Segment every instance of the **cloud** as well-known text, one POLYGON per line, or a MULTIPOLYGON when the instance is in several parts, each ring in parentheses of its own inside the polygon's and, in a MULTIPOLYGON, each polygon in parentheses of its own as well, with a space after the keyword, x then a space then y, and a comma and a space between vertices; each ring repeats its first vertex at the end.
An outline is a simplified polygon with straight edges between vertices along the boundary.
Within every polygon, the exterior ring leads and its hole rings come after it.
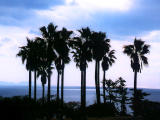
MULTIPOLYGON (((82 25, 86 25, 87 22, 90 26, 91 21, 93 20, 95 16, 94 15, 99 13, 100 12, 108 13, 112 12, 114 13, 121 12, 125 12, 131 9, 132 3, 133 0, 132 1, 128 0, 113 0, 112 2, 109 0, 65 0, 65 4, 61 5, 53 6, 52 8, 44 10, 35 10, 36 13, 40 16, 45 17, 51 20, 54 20, 57 24, 67 26, 77 26, 77 24, 82 25)), ((98 19, 97 21, 99 21, 98 19)))
POLYGON ((18 0, 13 0, 15 1, 9 0, 0 0, 0 23, 1 25, 16 26, 25 26, 26 22, 24 21, 32 21, 32 22, 37 18, 38 20, 38 15, 37 17, 35 13, 34 14, 34 10, 50 9, 48 8, 61 4, 63 4, 63 0, 53 0, 55 1, 47 0, 35 0, 37 1, 29 0, 24 0, 26 1, 18 0))
MULTIPOLYGON (((16 58, 16 55, 19 49, 18 47, 26 44, 26 36, 31 38, 39 34, 38 28, 43 25, 47 25, 48 23, 52 21, 60 27, 63 26, 73 30, 78 29, 82 27, 89 26, 93 30, 98 31, 102 31, 106 32, 108 37, 112 40, 111 42, 112 48, 116 50, 116 54, 117 58, 116 62, 107 72, 106 77, 114 80, 121 76, 127 81, 127 86, 133 87, 133 72, 130 66, 130 61, 128 57, 122 53, 122 49, 123 45, 129 44, 133 43, 134 37, 141 38, 146 41, 146 43, 151 45, 151 52, 148 56, 149 60, 149 66, 144 68, 141 74, 138 74, 138 87, 159 88, 160 83, 159 79, 159 75, 160 71, 158 66, 160 66, 159 59, 160 59, 159 55, 160 51, 159 47, 160 45, 160 36, 159 11, 159 6, 160 2, 157 0, 153 1, 139 0, 111 0, 89 0, 64 0, 56 3, 49 0, 45 1, 39 0, 35 2, 30 0, 26 1, 16 0, 14 2, 10 0, 1 0, 0 3, 0 47, 0 70, 2 75, 0 81, 4 81, 13 82, 19 83, 24 81, 28 82, 28 74, 26 70, 24 65, 22 65, 20 58, 16 58)), ((71 62, 70 64, 65 66, 65 85, 69 86, 74 85, 80 86, 80 71, 75 67, 75 63, 71 62)), ((89 66, 87 70, 87 86, 94 86, 94 72, 95 66, 94 60, 89 66)), ((56 71, 54 69, 52 79, 52 85, 56 85, 56 71)), ((101 69, 101 71, 101 81, 103 74, 101 69)), ((38 81, 40 85, 40 80, 38 80, 38 81)))
POLYGON ((33 9, 43 9, 50 8, 48 7, 55 5, 64 3, 63 2, 63 0, 53 0, 55 1, 49 0, 35 0, 37 1, 29 0, 22 0, 24 1, 20 0, 13 0, 15 1, 11 0, 1 0, 0 3, 0 7, 5 7, 3 6, 10 8, 18 8, 33 9))
POLYGON ((9 0, 2 0, 0 3, 0 24, 3 25, 23 27, 30 27, 33 31, 42 25, 46 25, 50 22, 53 22, 62 28, 64 26, 70 29, 78 29, 82 27, 88 26, 96 30, 101 30, 109 33, 110 34, 126 36, 126 35, 130 36, 137 35, 146 31, 151 31, 160 29, 159 19, 160 19, 158 11, 160 10, 158 6, 160 3, 158 0, 153 1, 139 0, 81 0, 55 0, 54 2, 49 0, 45 1, 39 0, 35 2, 30 0, 26 1, 17 0, 13 3, 9 0))
POLYGON ((15 57, 18 51, 19 47, 25 44, 26 42, 26 38, 27 36, 32 38, 33 37, 36 35, 29 33, 29 29, 25 28, 24 30, 24 28, 14 27, 4 26, 0 26, 0 44, 1 42, 0 51, 0 55, 2 56, 11 57, 15 57))
POLYGON ((160 29, 159 19, 160 19, 158 11, 160 10, 159 6, 160 2, 156 0, 156 1, 134 0, 81 0, 65 0, 64 4, 54 6, 49 8, 50 9, 39 10, 35 10, 35 12, 39 17, 44 18, 48 21, 52 21, 61 27, 63 26, 71 28, 75 28, 77 29, 82 27, 87 26, 94 28, 96 30, 101 30, 107 32, 111 34, 124 36, 128 35, 129 36, 135 36, 141 34, 143 34, 143 32, 156 30, 160 29))
POLYGON ((132 2, 134 0, 111 0, 113 1, 109 0, 66 0, 66 4, 69 5, 75 6, 74 5, 78 6, 83 9, 90 12, 101 11, 127 11, 131 8, 132 2))
POLYGON ((156 42, 160 42, 160 30, 152 30, 154 31, 146 32, 142 35, 142 39, 146 40, 144 41, 156 42))

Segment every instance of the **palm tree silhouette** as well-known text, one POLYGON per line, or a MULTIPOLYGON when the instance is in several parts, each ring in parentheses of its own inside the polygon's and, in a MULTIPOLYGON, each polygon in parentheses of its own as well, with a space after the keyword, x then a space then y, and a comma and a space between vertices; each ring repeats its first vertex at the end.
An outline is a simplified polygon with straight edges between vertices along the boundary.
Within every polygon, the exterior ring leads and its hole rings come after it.
POLYGON ((48 79, 48 87, 47 96, 47 100, 50 101, 51 95, 51 79, 52 67, 53 69, 52 65, 53 61, 57 58, 57 56, 55 52, 54 46, 55 36, 57 33, 56 28, 58 27, 56 26, 51 23, 47 26, 47 28, 44 26, 40 28, 40 30, 42 34, 43 39, 46 41, 46 42, 47 58, 46 56, 47 60, 47 63, 48 67, 47 71, 48 79))
POLYGON ((45 93, 45 86, 47 79, 46 80, 47 74, 48 65, 47 62, 47 55, 46 42, 45 40, 39 37, 38 37, 34 40, 36 41, 38 45, 37 49, 39 52, 38 56, 37 54, 38 62, 39 63, 38 66, 37 75, 38 77, 41 76, 42 88, 42 99, 44 103, 45 93))
POLYGON ((32 76, 31 71, 33 70, 31 60, 31 55, 30 57, 31 53, 30 55, 30 49, 28 48, 30 44, 30 40, 31 41, 28 37, 27 40, 27 44, 29 45, 20 47, 20 50, 17 55, 19 57, 21 57, 23 65, 25 62, 26 64, 26 68, 29 72, 29 97, 31 100, 31 85, 32 78, 31 74, 32 76))
POLYGON ((69 51, 70 50, 68 44, 68 40, 69 40, 72 33, 72 31, 69 31, 65 28, 61 28, 63 29, 57 32, 59 33, 57 33, 55 38, 54 47, 57 53, 58 53, 58 58, 60 59, 61 69, 61 73, 62 71, 61 76, 61 103, 63 107, 64 96, 63 91, 64 93, 64 72, 65 64, 69 63, 70 62, 69 51))
POLYGON ((90 40, 91 32, 89 28, 87 27, 88 28, 83 28, 77 31, 81 32, 79 37, 75 37, 71 42, 70 40, 70 45, 73 50, 72 52, 73 54, 74 61, 76 62, 76 66, 80 68, 81 74, 81 107, 84 109, 86 105, 86 72, 87 62, 90 62, 92 59, 92 55, 90 47, 90 40))
POLYGON ((28 41, 27 47, 28 47, 30 51, 29 54, 30 52, 32 66, 34 73, 34 100, 38 99, 37 98, 37 72, 39 64, 39 54, 40 56, 39 49, 39 42, 38 44, 37 40, 33 40, 29 42, 28 41))
POLYGON ((131 68, 133 69, 134 75, 134 92, 136 92, 137 88, 137 72, 141 72, 143 65, 148 65, 148 59, 145 55, 149 53, 150 52, 149 49, 150 45, 145 44, 145 41, 142 41, 140 38, 139 40, 135 38, 134 43, 133 45, 125 45, 124 48, 124 54, 126 54, 130 57, 131 61, 131 68))
POLYGON ((105 79, 106 71, 109 69, 110 65, 111 67, 114 62, 115 64, 115 60, 116 58, 114 54, 115 54, 115 50, 112 50, 110 51, 106 54, 105 55, 103 58, 102 62, 103 76, 103 83, 102 81, 103 85, 103 95, 104 103, 106 103, 106 98, 105 95, 106 97, 105 90, 105 79))
POLYGON ((35 40, 30 40, 28 37, 27 40, 27 45, 22 47, 21 48, 21 49, 17 55, 22 57, 22 62, 25 62, 26 60, 26 67, 29 71, 30 69, 29 76, 29 96, 31 99, 31 71, 34 71, 34 100, 36 100, 36 91, 37 93, 36 86, 36 77, 37 77, 36 73, 38 66, 38 59, 37 55, 38 57, 38 53, 39 51, 37 49, 38 45, 35 40))
POLYGON ((100 71, 99 72, 100 66, 100 62, 105 54, 109 51, 110 46, 109 44, 110 40, 108 39, 106 39, 106 34, 102 32, 92 32, 91 38, 92 42, 92 50, 93 58, 95 61, 95 79, 96 93, 97 103, 99 104, 101 102, 100 97, 100 81, 99 79, 100 75, 99 77, 100 71))
POLYGON ((145 44, 145 41, 142 41, 140 38, 139 40, 135 38, 134 43, 133 45, 128 45, 124 46, 124 50, 123 52, 129 56, 131 60, 131 67, 134 73, 134 97, 133 104, 135 107, 134 112, 134 116, 137 116, 137 109, 138 111, 137 100, 138 95, 137 92, 137 72, 141 72, 143 65, 148 65, 148 59, 145 55, 149 53, 150 52, 149 49, 150 45, 145 44))

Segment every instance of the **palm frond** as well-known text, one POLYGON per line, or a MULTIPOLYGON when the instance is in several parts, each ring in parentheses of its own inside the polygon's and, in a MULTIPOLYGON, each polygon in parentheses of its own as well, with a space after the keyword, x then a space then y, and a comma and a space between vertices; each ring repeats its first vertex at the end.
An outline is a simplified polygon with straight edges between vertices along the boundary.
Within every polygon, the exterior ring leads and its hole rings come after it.
POLYGON ((131 56, 134 52, 134 46, 132 45, 127 45, 122 48, 124 48, 123 53, 129 55, 127 56, 131 56))

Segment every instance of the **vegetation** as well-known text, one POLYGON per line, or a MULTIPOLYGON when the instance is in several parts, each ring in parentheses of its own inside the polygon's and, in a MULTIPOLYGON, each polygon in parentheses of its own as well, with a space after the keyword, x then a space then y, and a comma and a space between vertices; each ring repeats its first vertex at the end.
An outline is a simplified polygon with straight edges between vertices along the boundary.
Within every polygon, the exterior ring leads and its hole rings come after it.
MULTIPOLYGON (((148 59, 145 55, 149 53, 150 52, 149 49, 150 45, 145 44, 145 42, 140 39, 139 40, 135 38, 134 43, 133 45, 128 45, 124 46, 124 54, 126 54, 130 57, 131 61, 131 67, 134 73, 134 102, 135 100, 134 104, 136 104, 138 102, 136 98, 137 98, 136 93, 139 93, 135 90, 137 90, 137 72, 140 72, 140 74, 143 67, 143 65, 148 65, 148 59)), ((135 114, 134 114, 135 116, 137 115, 135 114)))
POLYGON ((115 82, 111 80, 112 79, 106 80, 104 81, 105 85, 105 90, 107 94, 104 96, 106 96, 106 100, 105 102, 113 104, 117 109, 119 111, 120 115, 127 115, 126 106, 126 104, 128 104, 130 99, 129 99, 127 95, 128 95, 128 93, 125 83, 126 82, 123 78, 119 77, 121 78, 117 78, 119 79, 115 81, 115 82))
POLYGON ((112 67, 112 65, 115 61, 116 58, 114 54, 115 54, 115 50, 110 50, 112 51, 108 51, 107 55, 106 53, 105 56, 104 55, 102 63, 103 73, 104 73, 103 76, 103 83, 102 81, 103 85, 103 95, 104 102, 105 104, 106 100, 105 94, 106 96, 105 90, 105 86, 106 72, 109 68, 111 65, 112 67))
POLYGON ((75 37, 71 40, 69 44, 70 44, 70 46, 73 50, 72 52, 75 63, 76 61, 76 66, 79 67, 79 68, 81 72, 81 104, 82 108, 85 108, 86 106, 86 72, 87 62, 93 61, 92 60, 91 45, 90 46, 91 41, 90 39, 91 33, 90 29, 87 27, 88 28, 83 28, 80 30, 78 30, 80 34, 80 36, 79 37, 75 37))
MULTIPOLYGON (((110 79, 106 79, 106 73, 116 60, 115 51, 111 49, 110 40, 106 36, 105 32, 100 32, 92 31, 89 27, 83 28, 79 30, 75 33, 65 28, 58 30, 56 25, 51 23, 47 26, 40 27, 41 36, 36 37, 32 39, 27 38, 27 45, 20 47, 20 52, 16 55, 22 58, 22 63, 26 65, 26 68, 29 72, 29 97, 20 98, 22 97, 7 98, 3 98, 0 100, 0 104, 9 104, 8 107, 12 106, 8 101, 16 103, 14 107, 19 111, 21 111, 21 107, 27 111, 23 114, 24 119, 35 119, 39 117, 46 117, 46 119, 51 119, 54 114, 57 118, 61 119, 65 116, 74 119, 87 119, 87 117, 95 117, 118 116, 127 116, 127 111, 126 106, 131 100, 131 107, 134 112, 135 117, 136 116, 140 115, 145 118, 147 114, 143 114, 142 110, 148 105, 153 103, 144 100, 145 94, 141 91, 137 90, 137 73, 141 72, 143 65, 148 65, 148 60, 145 55, 149 53, 149 45, 145 44, 145 42, 141 40, 135 39, 133 45, 128 45, 124 46, 123 52, 129 56, 131 60, 131 67, 134 73, 134 91, 133 95, 130 99, 128 95, 128 90, 125 84, 126 81, 121 77, 114 81, 110 79), (74 102, 68 103, 64 103, 64 75, 65 65, 71 61, 71 54, 74 60, 74 61, 81 72, 81 104, 75 103, 74 102), (90 106, 86 106, 86 72, 89 62, 95 60, 95 77, 96 99, 96 103, 90 106), (55 100, 51 100, 51 81, 52 69, 56 68, 57 72, 57 95, 55 100), (36 87, 37 77, 41 77, 42 87, 42 99, 37 101, 36 96, 36 87), (100 84, 100 62, 102 67, 103 73, 103 78, 102 82, 103 90, 103 103, 101 103, 100 84), (31 97, 31 72, 34 72, 34 101, 31 97), (45 84, 48 83, 47 96, 47 100, 45 97, 45 84), (60 85, 61 81, 61 94, 59 93, 60 85), (29 112, 30 108, 33 110, 29 112), (25 118, 24 116, 29 116, 25 118)), ((151 109, 146 108, 146 113, 151 109)))

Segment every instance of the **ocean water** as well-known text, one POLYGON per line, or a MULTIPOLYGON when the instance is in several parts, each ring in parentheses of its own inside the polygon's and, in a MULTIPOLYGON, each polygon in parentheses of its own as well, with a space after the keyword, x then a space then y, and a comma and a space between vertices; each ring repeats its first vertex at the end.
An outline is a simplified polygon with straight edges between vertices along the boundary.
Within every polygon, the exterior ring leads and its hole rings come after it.
MULTIPOLYGON (((0 96, 5 97, 22 96, 28 95, 28 86, 0 86, 0 96)), ((80 87, 65 87, 64 90, 64 98, 65 102, 76 101, 76 102, 80 102, 80 87)), ((151 94, 144 99, 147 99, 151 101, 160 102, 160 89, 143 89, 143 91, 148 93, 151 94)), ((95 103, 96 97, 96 92, 94 88, 95 87, 87 87, 86 94, 86 99, 87 105, 89 105, 95 103)), ((37 98, 41 98, 42 96, 42 89, 41 87, 37 87, 37 98)), ((56 87, 52 87, 51 89, 51 93, 52 95, 56 95, 56 87)), ((45 93, 47 96, 47 88, 45 88, 46 93, 45 93)), ((129 94, 130 97, 131 93, 131 91, 129 94)), ((33 96, 33 92, 32 90, 32 94, 33 96)), ((33 88, 32 89, 33 91, 33 88)))

